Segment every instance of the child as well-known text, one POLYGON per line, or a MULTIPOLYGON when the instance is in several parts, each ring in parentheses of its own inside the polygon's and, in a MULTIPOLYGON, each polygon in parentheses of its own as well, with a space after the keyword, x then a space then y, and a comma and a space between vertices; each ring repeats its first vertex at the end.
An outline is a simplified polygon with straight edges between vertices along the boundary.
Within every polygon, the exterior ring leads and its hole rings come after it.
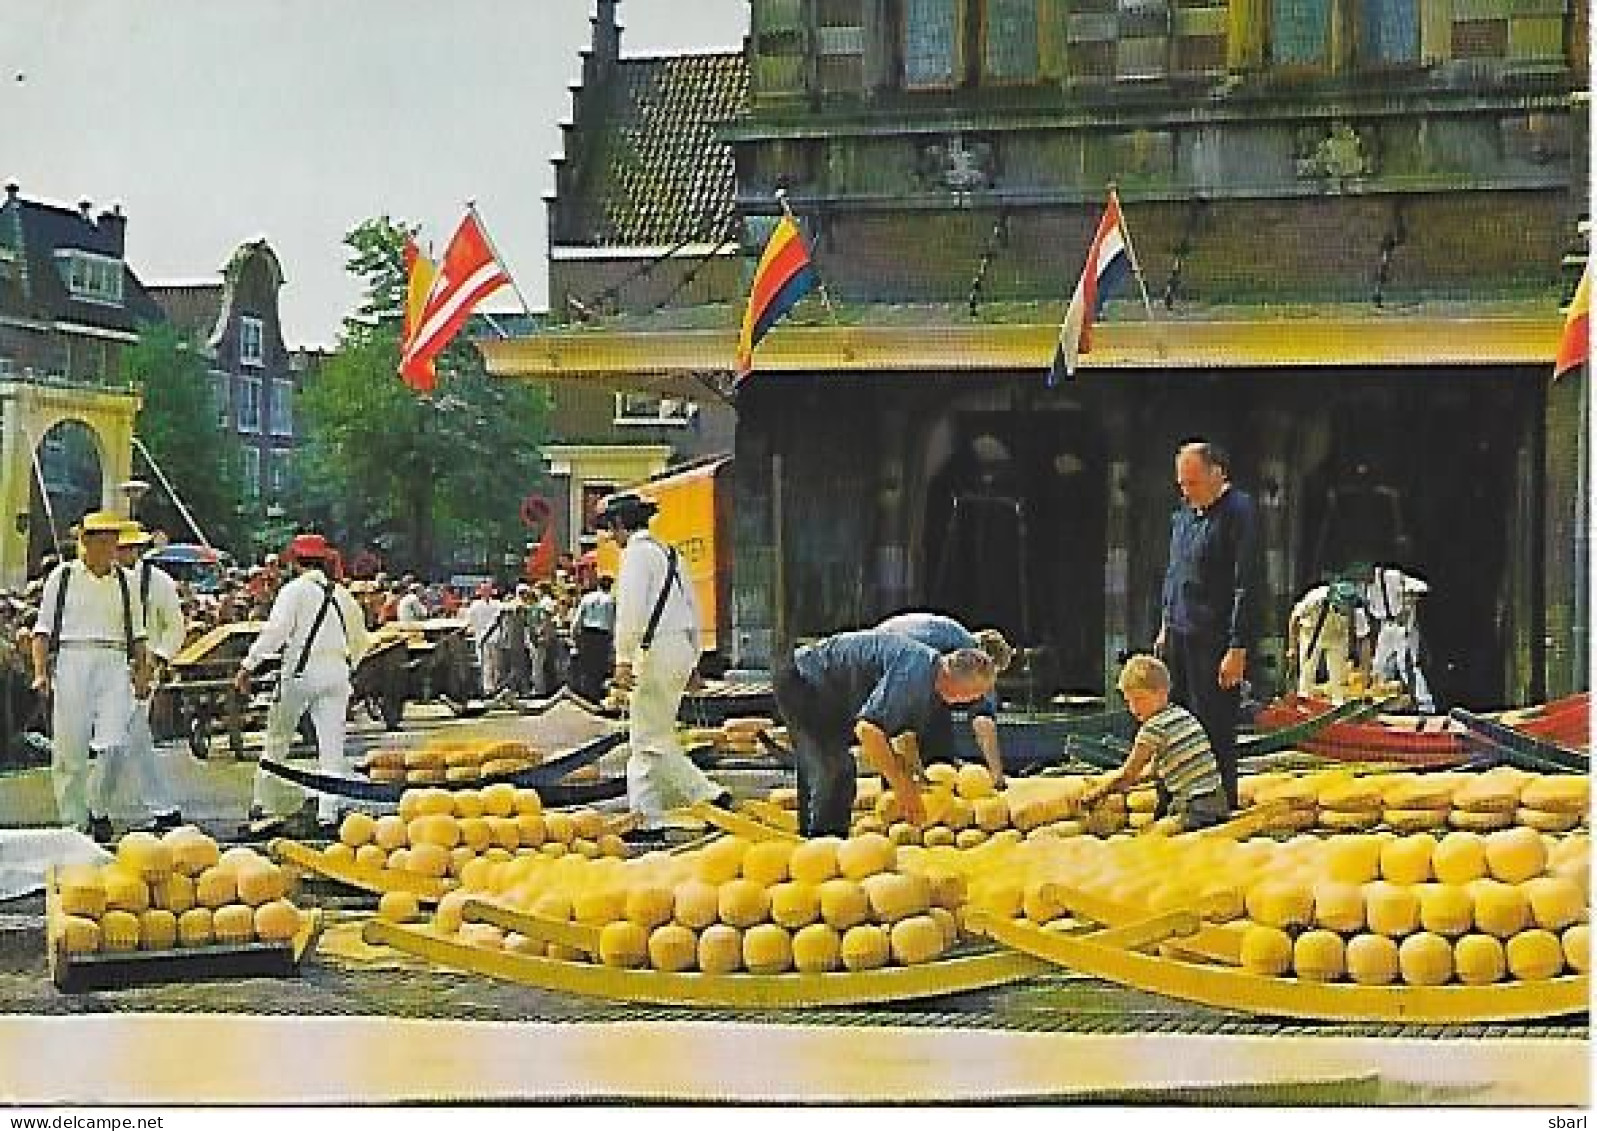
POLYGON ((1219 824, 1229 817, 1229 808, 1221 787, 1219 768, 1208 737, 1199 721, 1187 709, 1169 702, 1170 672, 1162 662, 1151 655, 1135 655, 1128 660, 1119 679, 1119 688, 1141 726, 1125 764, 1113 779, 1089 789, 1083 796, 1083 803, 1089 806, 1108 793, 1136 783, 1147 769, 1157 780, 1161 799, 1160 812, 1170 820, 1159 824, 1161 828, 1187 832, 1219 824))

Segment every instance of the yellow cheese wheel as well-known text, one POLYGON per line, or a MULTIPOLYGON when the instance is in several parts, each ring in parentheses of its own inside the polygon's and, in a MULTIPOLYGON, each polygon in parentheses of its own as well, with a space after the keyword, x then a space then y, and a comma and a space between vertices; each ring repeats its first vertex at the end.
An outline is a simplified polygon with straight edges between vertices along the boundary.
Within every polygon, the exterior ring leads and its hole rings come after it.
POLYGON ((1548 930, 1532 929, 1517 934, 1506 941, 1505 950, 1509 970, 1513 978, 1524 981, 1539 981, 1551 978, 1561 973, 1564 962, 1564 953, 1560 938, 1548 930))
POLYGON ((484 817, 485 809, 481 793, 477 790, 466 788, 451 791, 451 815, 458 820, 484 817))
POLYGON ((361 867, 371 869, 380 869, 386 866, 388 852, 374 843, 361 846, 355 853, 354 862, 361 867))
POLYGON ((966 901, 968 886, 965 875, 944 867, 928 867, 922 874, 927 882, 930 901, 932 905, 952 910, 956 909, 966 901))
POLYGON ((153 908, 140 914, 139 918, 139 944, 142 950, 168 950, 175 947, 177 936, 177 916, 168 910, 153 908))
POLYGON ((869 876, 862 882, 874 921, 881 923, 891 923, 924 913, 931 905, 931 886, 924 875, 885 872, 869 876))
POLYGON ((922 828, 922 843, 927 847, 954 847, 958 841, 956 832, 944 825, 933 825, 922 828))
POLYGON ((1399 948, 1399 967, 1401 977, 1405 984, 1416 986, 1436 986, 1444 984, 1452 978, 1454 970, 1453 946, 1444 938, 1431 932, 1420 932, 1404 938, 1399 948))
POLYGON ((634 922, 622 919, 606 923, 600 931, 598 957, 602 964, 614 968, 633 969, 646 965, 649 960, 649 933, 646 928, 634 922))
POLYGON ((358 810, 347 813, 340 824, 339 833, 339 841, 353 849, 372 842, 375 835, 376 819, 370 814, 358 810))
POLYGON ((767 920, 770 908, 770 897, 767 889, 754 881, 740 878, 728 881, 720 885, 718 891, 718 914, 721 922, 733 927, 748 928, 767 920))
POLYGON ((1380 872, 1380 863, 1383 841, 1374 835, 1337 836, 1329 841, 1326 850, 1327 875, 1330 879, 1345 883, 1362 884, 1378 879, 1380 872))
POLYGON ((377 820, 374 827, 373 838, 374 843, 385 852, 392 852, 407 845, 408 839, 406 822, 396 815, 385 815, 377 820))
POLYGON ((921 832, 919 827, 903 821, 896 821, 885 831, 888 838, 895 846, 918 845, 921 841, 921 832))
POLYGON ((1369 830, 1382 823, 1384 813, 1381 809, 1343 811, 1323 809, 1319 812, 1319 825, 1325 829, 1335 832, 1360 832, 1369 830))
POLYGON ((623 918, 626 904, 626 889, 618 887, 601 886, 575 891, 572 897, 573 917, 578 923, 601 927, 623 918))
POLYGON ((1242 935, 1240 954, 1240 964, 1245 971, 1256 975, 1278 976, 1287 972, 1292 966, 1294 946, 1291 936, 1277 926, 1250 923, 1242 935))
POLYGON ((1362 985, 1388 985, 1398 978, 1400 968, 1398 943, 1385 935, 1375 934, 1361 934, 1346 942, 1345 957, 1348 975, 1352 981, 1362 985))
POLYGON ((1479 834, 1465 831, 1453 831, 1441 838, 1432 854, 1431 865, 1436 879, 1442 883, 1460 885, 1487 875, 1487 861, 1485 841, 1479 834))
POLYGON ((1420 902, 1420 924, 1426 932, 1448 937, 1460 936, 1470 931, 1473 924, 1474 902, 1468 889, 1461 884, 1430 883, 1416 886, 1420 902))
POLYGON ((450 850, 435 844, 426 843, 413 846, 406 851, 408 855, 405 870, 424 877, 440 879, 448 875, 451 864, 450 850))
POLYGON ((1588 913, 1584 894, 1576 883, 1566 878, 1550 876, 1541 876, 1527 881, 1520 885, 1528 901, 1532 919, 1538 927, 1557 932, 1584 919, 1588 913))
POLYGON ((1533 830, 1525 828, 1515 828, 1495 833, 1487 837, 1485 842, 1488 871, 1493 878, 1508 884, 1518 884, 1542 874, 1546 870, 1547 852, 1541 836, 1533 830))
POLYGON ((469 848, 475 855, 484 852, 492 843, 492 836, 486 819, 478 817, 457 818, 456 825, 459 835, 459 844, 469 848))
POLYGON ((282 868, 268 861, 241 866, 234 874, 239 900, 254 907, 283 898, 287 895, 289 884, 288 876, 282 868))
POLYGON ((656 884, 642 884, 626 888, 624 915, 630 921, 649 931, 670 922, 674 913, 675 895, 671 888, 656 884))
POLYGON ((959 830, 955 835, 955 847, 964 850, 972 849, 986 842, 989 836, 987 832, 978 828, 972 827, 959 830))
POLYGON ((392 923, 406 923, 416 921, 421 916, 418 898, 415 894, 405 891, 391 891, 383 894, 379 901, 377 914, 379 918, 392 923))
POLYGON ((695 932, 677 923, 666 923, 655 928, 648 936, 648 962, 653 969, 664 972, 674 973, 692 970, 697 965, 698 938, 695 932))
POLYGON ((212 927, 215 942, 226 945, 240 945, 251 942, 254 938, 254 909, 238 903, 232 903, 213 910, 212 927))
POLYGON ((353 864, 356 859, 356 850, 340 841, 336 841, 327 845, 323 852, 324 858, 331 862, 345 864, 353 864))
POLYGON ((925 777, 935 786, 941 786, 951 790, 958 782, 958 772, 957 768, 946 763, 934 763, 925 768, 925 777))
POLYGON ((1501 981, 1507 970, 1506 956, 1502 942, 1494 936, 1474 933, 1462 936, 1454 943, 1454 968, 1458 980, 1465 985, 1484 985, 1501 981))
POLYGON ((95 919, 77 915, 64 915, 61 920, 60 946, 69 955, 96 954, 101 948, 102 934, 99 922, 95 919))
POLYGON ((1486 833, 1509 828, 1514 824, 1515 810, 1497 811, 1474 811, 1462 809, 1450 810, 1447 823, 1454 828, 1482 833, 1486 833))
POLYGON ((972 801, 973 814, 975 826, 985 832, 992 833, 1010 827, 1011 822, 1008 804, 1004 797, 1000 795, 978 797, 972 801))
POLYGON ((268 943, 279 943, 291 941, 300 929, 300 916, 294 905, 285 899, 280 899, 259 906, 254 910, 253 927, 255 935, 260 941, 268 943))
POLYGON ((1246 893, 1246 910, 1253 921, 1262 925, 1286 929, 1305 927, 1314 921, 1313 889, 1303 881, 1284 879, 1265 879, 1250 886, 1246 893))
POLYGON ((1437 774, 1395 774, 1387 776, 1386 780, 1375 779, 1385 808, 1403 810, 1446 810, 1451 808, 1453 795, 1460 783, 1452 776, 1437 774))
POLYGON ((517 813, 516 787, 511 783, 502 782, 484 786, 479 792, 484 814, 491 817, 514 817, 517 813))
POLYGON ((794 933, 791 944, 794 967, 801 973, 825 973, 835 971, 841 963, 841 935, 837 930, 826 924, 817 922, 804 927, 794 933))
POLYGON ((1432 878, 1431 858, 1436 842, 1429 834, 1416 833, 1386 842, 1381 849, 1381 878, 1393 883, 1409 885, 1423 883, 1432 878))
POLYGON ((856 881, 862 880, 869 876, 892 869, 896 862, 896 848, 884 835, 872 833, 850 838, 837 847, 837 859, 839 872, 844 878, 856 881))
POLYGON ((150 892, 149 885, 137 874, 118 863, 106 866, 99 876, 105 893, 105 904, 107 909, 127 912, 136 915, 149 908, 150 892))
POLYGON ((1320 982, 1329 982, 1340 978, 1345 971, 1345 948, 1341 936, 1330 930, 1316 929, 1307 931, 1297 937, 1293 945, 1292 968, 1298 977, 1305 980, 1320 982))
POLYGON ((463 910, 466 900, 472 897, 462 891, 455 891, 446 894, 440 899, 433 913, 433 926, 439 932, 445 935, 455 935, 463 924, 463 910))
MULTIPOLYGON (((520 846, 536 848, 541 847, 547 839, 547 835, 544 817, 536 813, 518 813, 514 819, 517 838, 520 846)), ((485 820, 484 831, 489 831, 485 820)))
MULTIPOLYGON (((1245 889, 1235 882, 1221 877, 1207 879, 1198 890, 1196 909, 1205 920, 1215 923, 1230 922, 1245 916, 1245 889)), ((1362 921, 1362 906, 1360 902, 1360 918, 1362 921)))
POLYGON ((108 952, 125 952, 138 950, 140 942, 140 920, 138 914, 122 910, 109 910, 99 920, 102 949, 108 952))
POLYGON ((750 928, 744 932, 742 942, 744 967, 749 973, 769 975, 780 974, 793 969, 793 957, 791 939, 787 931, 771 923, 761 923, 750 928))
POLYGON ((732 836, 710 842, 696 853, 695 870, 697 877, 709 883, 718 885, 738 878, 741 874, 742 860, 751 846, 750 842, 743 838, 732 836))
POLYGON ((1394 833, 1409 834, 1426 831, 1441 831, 1447 829, 1456 811, 1447 809, 1399 809, 1390 807, 1382 811, 1382 820, 1394 833))
POLYGON ((958 769, 955 782, 955 788, 960 797, 971 801, 994 796, 996 791, 992 775, 985 765, 974 763, 967 763, 958 769))
POLYGON ((909 966, 934 961, 942 954, 947 945, 943 927, 928 914, 920 914, 901 919, 893 923, 889 933, 889 947, 892 960, 900 965, 909 966))
POLYGON ((605 831, 606 821, 602 814, 590 808, 579 808, 571 813, 574 836, 581 839, 596 840, 605 831))
POLYGON ((1316 884, 1313 890, 1314 912, 1314 922, 1318 927, 1335 932, 1350 934, 1363 930, 1366 924, 1363 892, 1360 885, 1352 883, 1333 880, 1325 880, 1316 884))
POLYGON ((718 923, 706 928, 699 934, 697 959, 700 971, 707 974, 731 974, 741 969, 743 957, 741 932, 734 927, 718 923))
MULTIPOLYGON (((550 841, 568 845, 575 837, 574 825, 570 814, 556 810, 550 810, 543 813, 546 832, 546 843, 550 841)), ((717 844, 726 842, 713 842, 708 848, 712 848, 717 844)))
POLYGON ((717 887, 695 877, 677 884, 673 893, 673 917, 677 923, 695 931, 705 929, 719 920, 719 895, 717 887))
POLYGON ((1589 929, 1588 924, 1582 923, 1565 928, 1561 940, 1566 964, 1571 970, 1584 975, 1589 972, 1589 929))
POLYGON ((543 811, 541 796, 535 788, 515 788, 514 795, 514 808, 517 815, 540 815, 543 811))
POLYGON ((1327 784, 1318 791, 1317 801, 1322 810, 1347 813, 1362 813, 1381 809, 1383 805, 1382 793, 1378 783, 1370 778, 1348 778, 1327 784))
POLYGON ((229 848, 221 852, 216 866, 220 869, 236 873, 240 867, 260 863, 266 859, 251 847, 239 845, 229 848))
POLYGON ((520 847, 519 828, 516 818, 497 816, 490 816, 483 818, 488 825, 493 846, 512 851, 520 847))
POLYGON ((430 844, 447 850, 454 847, 461 842, 462 836, 459 823, 453 816, 437 815, 426 815, 412 820, 407 827, 407 839, 409 846, 414 847, 420 844, 430 844))
POLYGON ((1453 807, 1458 810, 1481 813, 1511 813, 1518 807, 1521 785, 1488 772, 1468 782, 1453 793, 1453 807))
POLYGON ((454 796, 450 791, 439 788, 425 788, 418 791, 415 815, 422 816, 434 815, 439 816, 448 816, 454 813, 454 796))
POLYGON ((92 919, 96 919, 106 911, 107 895, 98 867, 78 865, 63 869, 57 884, 59 906, 64 914, 92 919))
POLYGON ((390 870, 403 872, 409 870, 410 850, 406 848, 402 848, 393 851, 388 855, 385 866, 390 870))
POLYGON ((863 887, 853 880, 837 878, 823 882, 818 889, 822 919, 840 932, 867 921, 870 914, 869 900, 863 887))
POLYGON ((798 930, 817 921, 821 913, 819 889, 816 885, 795 881, 787 881, 770 888, 770 917, 773 922, 789 930, 798 930))
POLYGON ((741 873, 744 878, 769 888, 789 879, 789 862, 794 850, 794 842, 783 840, 773 840, 752 844, 742 858, 741 873))
POLYGON ((1584 818, 1583 814, 1550 812, 1541 810, 1522 807, 1516 810, 1514 818, 1516 824, 1544 833, 1556 833, 1567 832, 1577 827, 1584 818))
POLYGON ((116 857, 119 862, 148 883, 160 881, 172 872, 174 865, 171 847, 151 833, 143 831, 133 831, 125 834, 117 846, 116 857))
POLYGON ((602 857, 618 859, 628 859, 632 854, 632 848, 618 834, 606 833, 599 838, 597 845, 599 852, 602 857))
POLYGON ((891 955, 889 934, 880 926, 871 924, 861 924, 848 929, 842 936, 840 950, 841 962, 846 969, 856 971, 877 969, 887 964, 891 955))
POLYGON ((1474 920, 1477 930, 1504 940, 1526 929, 1530 922, 1530 910, 1527 896, 1519 887, 1492 879, 1472 881, 1467 887, 1474 902, 1474 920))
POLYGON ((209 946, 213 939, 213 911, 205 907, 195 907, 178 916, 178 946, 186 948, 209 946))
POLYGON ((1522 807, 1549 813, 1584 816, 1588 813, 1590 805, 1589 776, 1582 775, 1550 775, 1540 776, 1526 784, 1519 795, 1519 803, 1522 807))
POLYGON ((1363 886, 1366 921, 1370 932, 1392 938, 1400 938, 1416 931, 1419 926, 1420 904, 1418 895, 1412 888, 1383 881, 1376 881, 1363 886))

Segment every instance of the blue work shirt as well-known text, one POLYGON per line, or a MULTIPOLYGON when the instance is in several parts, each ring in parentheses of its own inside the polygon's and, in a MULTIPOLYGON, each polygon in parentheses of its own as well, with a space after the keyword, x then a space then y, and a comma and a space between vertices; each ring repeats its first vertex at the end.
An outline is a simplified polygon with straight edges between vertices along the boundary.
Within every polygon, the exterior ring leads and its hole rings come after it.
POLYGON ((1170 632, 1226 640, 1227 647, 1251 649, 1258 635, 1258 610, 1262 577, 1256 505, 1246 493, 1231 486, 1209 507, 1202 510, 1183 504, 1172 513, 1169 561, 1162 591, 1162 620, 1170 632))
POLYGON ((797 673, 824 701, 857 720, 871 722, 890 737, 921 728, 935 705, 942 702, 934 690, 939 654, 928 646, 898 634, 873 630, 843 632, 795 650, 793 662, 797 673))
MULTIPOLYGON (((888 618, 877 625, 877 630, 902 635, 930 647, 941 656, 964 649, 979 649, 979 644, 973 634, 955 619, 944 615, 921 611, 901 613, 888 618)), ((992 717, 996 714, 998 703, 996 690, 964 707, 968 714, 992 717)))

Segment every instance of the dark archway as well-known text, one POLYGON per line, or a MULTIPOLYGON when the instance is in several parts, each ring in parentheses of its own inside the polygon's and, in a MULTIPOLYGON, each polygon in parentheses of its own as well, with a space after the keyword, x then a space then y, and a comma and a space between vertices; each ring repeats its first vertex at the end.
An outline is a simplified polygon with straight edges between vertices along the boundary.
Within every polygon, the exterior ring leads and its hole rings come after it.
POLYGON ((31 477, 28 560, 30 573, 36 568, 42 556, 57 549, 52 540, 50 516, 54 518, 56 536, 64 542, 70 539, 69 530, 87 512, 99 509, 103 500, 104 463, 98 439, 92 429, 80 421, 68 419, 56 424, 41 439, 36 451, 37 463, 31 477), (39 475, 41 470, 49 498, 48 512, 40 490, 39 475))

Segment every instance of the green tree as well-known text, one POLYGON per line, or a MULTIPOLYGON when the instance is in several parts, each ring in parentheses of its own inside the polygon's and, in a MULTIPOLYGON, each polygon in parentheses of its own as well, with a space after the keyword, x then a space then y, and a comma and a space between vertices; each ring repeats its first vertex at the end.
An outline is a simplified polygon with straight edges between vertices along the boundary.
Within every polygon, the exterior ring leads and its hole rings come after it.
POLYGON ((521 382, 489 378, 476 348, 458 338, 438 360, 438 384, 431 396, 418 396, 398 378, 405 278, 401 248, 411 230, 385 216, 364 222, 347 234, 348 269, 366 283, 360 308, 346 318, 338 348, 303 392, 297 411, 306 424, 307 444, 300 462, 298 498, 302 515, 325 526, 351 548, 368 543, 383 546, 392 567, 431 574, 466 546, 495 564, 506 551, 521 549, 525 536, 518 519, 519 500, 546 482, 538 452, 545 428, 548 402, 543 389, 521 382))
MULTIPOLYGON (((241 533, 236 504, 242 493, 242 459, 236 438, 216 426, 215 396, 205 361, 169 323, 142 326, 138 341, 122 353, 123 377, 141 392, 142 400, 134 431, 210 540, 217 545, 234 546, 241 533)), ((158 480, 138 511, 145 524, 166 530, 176 542, 193 538, 192 531, 158 480)))

